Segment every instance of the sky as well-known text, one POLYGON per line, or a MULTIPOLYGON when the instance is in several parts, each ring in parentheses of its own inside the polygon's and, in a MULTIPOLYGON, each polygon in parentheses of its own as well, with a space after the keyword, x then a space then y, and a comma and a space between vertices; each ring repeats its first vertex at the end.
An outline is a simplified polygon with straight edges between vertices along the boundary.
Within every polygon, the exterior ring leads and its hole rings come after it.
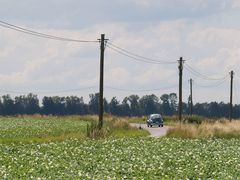
MULTIPOLYGON (((159 97, 165 93, 178 93, 178 61, 181 56, 184 60, 183 77, 183 101, 187 101, 189 94, 189 79, 193 78, 193 103, 200 102, 223 101, 228 103, 230 91, 230 71, 234 70, 234 104, 239 104, 240 93, 240 69, 239 65, 240 59, 240 0, 110 0, 90 0, 86 1, 80 0, 0 0, 0 20, 18 26, 35 31, 61 37, 83 40, 97 41, 103 33, 109 39, 105 51, 104 78, 104 96, 110 101, 115 95, 120 102, 125 97, 135 93, 140 96, 154 94, 159 97), (163 62, 175 62, 167 64, 142 62, 126 56, 116 51, 111 44, 137 55, 163 62)), ((98 42, 85 43, 53 40, 33 36, 0 26, 0 95, 9 94, 13 97, 30 92, 36 94, 41 98, 45 96, 65 96, 70 95, 83 96, 85 101, 89 101, 89 94, 98 92, 99 80, 99 62, 100 48, 98 42)))

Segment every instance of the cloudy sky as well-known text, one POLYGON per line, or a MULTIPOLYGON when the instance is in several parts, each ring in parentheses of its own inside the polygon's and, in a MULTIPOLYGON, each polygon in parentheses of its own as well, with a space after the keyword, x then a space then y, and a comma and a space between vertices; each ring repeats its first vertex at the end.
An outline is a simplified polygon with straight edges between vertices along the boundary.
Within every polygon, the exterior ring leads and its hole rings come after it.
MULTIPOLYGON (((163 93, 178 92, 178 66, 177 61, 181 56, 185 59, 183 83, 183 97, 186 102, 189 95, 189 78, 194 79, 193 90, 193 102, 229 101, 230 71, 234 70, 234 103, 239 103, 240 93, 240 69, 239 65, 240 59, 240 0, 110 0, 23 0, 19 1, 13 0, 0 0, 0 20, 25 28, 47 34, 74 39, 91 40, 97 40, 103 32, 111 43, 132 53, 162 62, 176 62, 169 64, 157 64, 138 61, 119 53, 107 46, 105 50, 105 97, 109 100, 115 95, 120 101, 126 96, 133 94, 143 95, 155 93, 159 98, 163 93)), ((99 43, 85 43, 67 42, 41 38, 22 33, 0 26, 0 95, 8 93, 13 96, 30 92, 37 93, 39 97, 57 95, 73 95, 82 96, 88 102, 88 94, 98 92, 99 76, 99 43)))

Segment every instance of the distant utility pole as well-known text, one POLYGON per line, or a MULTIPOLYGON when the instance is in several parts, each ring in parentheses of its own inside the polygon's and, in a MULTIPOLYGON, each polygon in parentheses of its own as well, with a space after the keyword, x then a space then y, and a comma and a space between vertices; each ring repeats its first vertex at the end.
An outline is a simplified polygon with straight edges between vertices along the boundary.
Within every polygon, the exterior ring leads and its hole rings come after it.
POLYGON ((191 79, 189 80, 190 84, 190 113, 191 117, 193 113, 193 104, 192 91, 192 84, 193 80, 191 79))
POLYGON ((179 99, 178 112, 179 120, 181 124, 182 118, 182 77, 183 67, 183 63, 184 61, 182 57, 181 56, 179 61, 178 59, 179 65, 178 67, 179 71, 179 99))
POLYGON ((232 104, 233 90, 233 79, 234 73, 232 70, 230 73, 231 80, 230 87, 230 108, 229 117, 230 123, 232 120, 232 110, 233 104, 232 104))
POLYGON ((104 55, 105 45, 108 39, 105 39, 105 34, 101 34, 101 39, 97 39, 100 41, 100 76, 99 93, 99 129, 101 129, 103 125, 103 112, 104 108, 103 105, 104 107, 103 94, 104 72, 104 55))

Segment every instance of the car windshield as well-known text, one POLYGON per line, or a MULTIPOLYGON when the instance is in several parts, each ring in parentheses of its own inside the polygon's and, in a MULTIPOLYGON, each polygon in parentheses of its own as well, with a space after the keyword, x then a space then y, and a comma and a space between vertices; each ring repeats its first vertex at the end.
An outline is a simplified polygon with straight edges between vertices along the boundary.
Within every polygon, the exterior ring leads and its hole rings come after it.
POLYGON ((160 122, 161 120, 161 118, 157 117, 159 118, 152 118, 152 121, 155 122, 160 122))
POLYGON ((161 115, 159 114, 154 114, 149 117, 152 119, 161 119, 161 115))

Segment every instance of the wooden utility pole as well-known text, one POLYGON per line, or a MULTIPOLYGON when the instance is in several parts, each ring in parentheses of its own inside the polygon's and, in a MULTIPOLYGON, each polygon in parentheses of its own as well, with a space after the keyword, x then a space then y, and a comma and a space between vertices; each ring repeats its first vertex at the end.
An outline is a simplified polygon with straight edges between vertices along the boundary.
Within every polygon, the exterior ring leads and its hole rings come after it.
POLYGON ((179 61, 178 59, 179 65, 178 67, 179 71, 179 99, 178 112, 179 120, 181 123, 182 119, 182 78, 183 66, 183 62, 184 62, 182 57, 181 56, 179 61))
POLYGON ((99 39, 100 43, 100 76, 99 93, 99 122, 98 126, 99 124, 99 129, 101 129, 103 125, 103 115, 104 107, 103 94, 104 72, 104 56, 105 44, 107 40, 106 38, 105 40, 105 34, 101 34, 101 39, 99 39))
POLYGON ((234 73, 232 70, 230 73, 231 80, 230 85, 230 106, 229 117, 230 123, 232 120, 232 110, 233 104, 232 104, 233 90, 233 79, 234 73))
POLYGON ((192 91, 192 84, 193 80, 192 79, 188 80, 190 81, 190 113, 191 117, 193 113, 193 104, 192 91))

